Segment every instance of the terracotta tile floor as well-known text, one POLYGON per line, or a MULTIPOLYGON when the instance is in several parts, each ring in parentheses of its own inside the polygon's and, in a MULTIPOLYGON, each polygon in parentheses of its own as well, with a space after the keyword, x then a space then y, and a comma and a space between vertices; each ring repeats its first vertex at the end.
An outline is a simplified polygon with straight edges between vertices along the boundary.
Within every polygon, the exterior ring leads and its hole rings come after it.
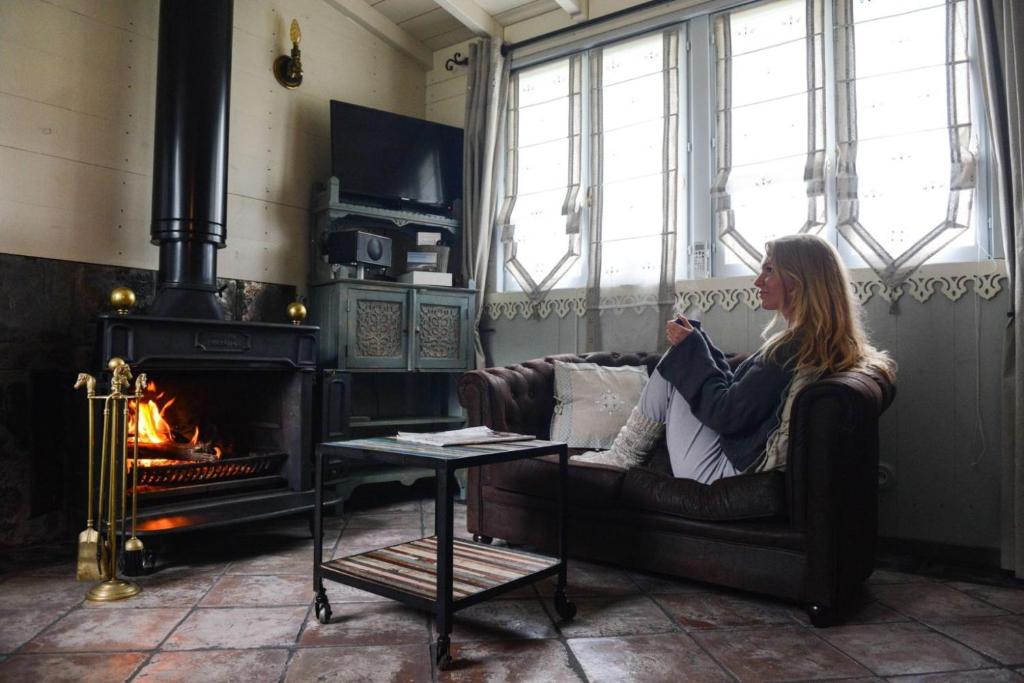
MULTIPOLYGON (((441 673, 431 665, 432 619, 426 614, 340 584, 326 584, 333 611, 332 624, 319 625, 311 611, 311 543, 306 520, 292 518, 246 528, 181 538, 161 549, 159 571, 138 580, 143 589, 138 597, 111 605, 82 602, 88 585, 74 581, 72 558, 32 548, 0 566, 0 681, 203 681, 420 681, 587 682, 658 681, 1024 681, 1024 588, 938 579, 880 568, 868 583, 860 606, 843 626, 815 630, 798 605, 707 585, 584 562, 571 563, 570 593, 580 609, 576 621, 560 623, 551 605, 551 580, 457 613, 453 639, 454 668, 441 673)), ((430 530, 434 503, 411 493, 393 503, 359 506, 343 519, 331 519, 326 534, 326 557, 338 556, 416 537, 430 530)), ((465 537, 465 507, 455 506, 459 534, 465 537)))

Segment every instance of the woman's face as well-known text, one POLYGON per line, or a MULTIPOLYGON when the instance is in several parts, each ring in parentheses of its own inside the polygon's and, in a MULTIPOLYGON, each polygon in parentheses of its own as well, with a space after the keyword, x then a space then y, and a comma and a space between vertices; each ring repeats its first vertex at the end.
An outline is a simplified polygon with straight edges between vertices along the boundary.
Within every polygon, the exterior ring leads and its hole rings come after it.
POLYGON ((762 302, 762 306, 765 310, 780 311, 786 316, 786 307, 789 288, 780 273, 776 272, 772 258, 768 256, 763 262, 761 271, 754 284, 757 289, 762 302))

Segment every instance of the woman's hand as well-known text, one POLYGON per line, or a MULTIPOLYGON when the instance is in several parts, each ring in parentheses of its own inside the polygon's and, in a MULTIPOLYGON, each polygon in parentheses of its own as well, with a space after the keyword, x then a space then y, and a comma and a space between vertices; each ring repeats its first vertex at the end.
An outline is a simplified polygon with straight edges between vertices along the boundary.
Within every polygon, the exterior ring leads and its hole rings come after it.
POLYGON ((676 346, 688 337, 695 330, 689 321, 683 317, 667 320, 665 328, 666 339, 672 346, 676 346))

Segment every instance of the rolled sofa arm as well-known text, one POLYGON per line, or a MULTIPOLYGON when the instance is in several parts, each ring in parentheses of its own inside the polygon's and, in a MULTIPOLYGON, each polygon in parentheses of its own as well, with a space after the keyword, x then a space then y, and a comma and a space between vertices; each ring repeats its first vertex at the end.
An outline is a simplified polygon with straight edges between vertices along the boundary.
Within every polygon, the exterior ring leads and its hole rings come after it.
POLYGON ((818 605, 832 605, 846 597, 872 572, 877 538, 877 472, 879 457, 878 422, 880 416, 893 400, 896 388, 883 377, 866 372, 852 371, 831 375, 807 387, 795 400, 790 426, 790 447, 786 473, 790 522, 808 533, 808 569, 805 589, 808 600, 818 605))
POLYGON ((467 411, 467 426, 483 425, 498 430, 529 434, 545 439, 549 433, 550 421, 553 410, 553 364, 538 360, 512 366, 487 368, 464 373, 458 383, 458 395, 460 403, 467 411))

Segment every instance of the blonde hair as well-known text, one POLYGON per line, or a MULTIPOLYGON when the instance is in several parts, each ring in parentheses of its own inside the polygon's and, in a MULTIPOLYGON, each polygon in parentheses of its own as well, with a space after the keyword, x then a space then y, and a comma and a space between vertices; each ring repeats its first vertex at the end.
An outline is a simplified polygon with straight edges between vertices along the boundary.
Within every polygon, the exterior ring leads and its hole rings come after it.
POLYGON ((861 308, 853 296, 847 272, 833 246, 819 236, 808 234, 796 234, 778 238, 765 244, 767 257, 772 259, 774 269, 783 279, 787 292, 781 309, 789 312, 789 324, 786 329, 768 337, 779 318, 778 313, 765 330, 766 342, 763 350, 768 358, 776 360, 782 346, 795 344, 794 362, 797 370, 810 370, 821 374, 843 371, 859 366, 867 366, 882 372, 890 381, 894 378, 895 366, 888 354, 873 347, 868 340, 861 319, 861 308))

